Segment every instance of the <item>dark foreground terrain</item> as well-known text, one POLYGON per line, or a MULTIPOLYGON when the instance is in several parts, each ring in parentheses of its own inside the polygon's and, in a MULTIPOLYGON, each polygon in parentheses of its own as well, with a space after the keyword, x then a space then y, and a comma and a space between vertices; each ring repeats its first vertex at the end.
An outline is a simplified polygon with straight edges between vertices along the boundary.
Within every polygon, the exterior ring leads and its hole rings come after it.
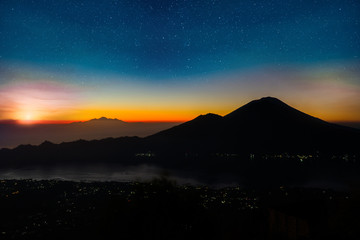
POLYGON ((146 183, 132 182, 128 183, 110 182, 74 182, 55 180, 40 181, 28 180, 1 180, 0 185, 0 239, 335 239, 360 239, 360 209, 359 204, 360 192, 355 189, 343 192, 326 189, 287 188, 282 186, 276 188, 251 190, 234 187, 214 189, 203 186, 180 186, 164 177, 146 183))

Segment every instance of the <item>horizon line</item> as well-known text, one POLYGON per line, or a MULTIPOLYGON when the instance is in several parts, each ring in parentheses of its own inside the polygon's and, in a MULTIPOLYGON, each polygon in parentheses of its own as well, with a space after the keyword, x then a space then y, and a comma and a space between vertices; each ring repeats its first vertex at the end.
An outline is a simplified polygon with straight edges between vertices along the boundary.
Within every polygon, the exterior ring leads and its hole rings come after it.
MULTIPOLYGON (((53 124, 62 124, 81 123, 88 122, 92 120, 99 120, 99 118, 91 118, 93 119, 83 120, 27 120, 7 119, 0 119, 0 124, 5 124, 24 125, 28 125, 53 124)), ((123 120, 115 118, 108 118, 106 119, 112 120, 116 120, 121 121, 127 123, 180 123, 185 122, 190 120, 192 119, 182 120, 123 120)))
MULTIPOLYGON (((173 120, 124 120, 116 118, 113 118, 102 117, 98 118, 93 118, 85 120, 29 120, 7 119, 0 119, 0 124, 4 124, 25 125, 33 125, 50 124, 48 125, 55 124, 64 124, 79 123, 83 123, 88 122, 92 120, 98 120, 102 118, 105 118, 109 120, 116 120, 121 121, 127 123, 183 123, 189 121, 193 119, 173 120)), ((327 122, 344 125, 349 124, 360 124, 360 120, 358 121, 335 120, 323 120, 327 122)))

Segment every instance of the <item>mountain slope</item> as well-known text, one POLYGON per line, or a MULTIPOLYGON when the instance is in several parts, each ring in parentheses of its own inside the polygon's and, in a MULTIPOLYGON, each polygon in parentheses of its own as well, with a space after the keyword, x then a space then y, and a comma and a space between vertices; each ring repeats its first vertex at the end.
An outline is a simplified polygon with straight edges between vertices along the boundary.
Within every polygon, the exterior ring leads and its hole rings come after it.
POLYGON ((220 115, 209 113, 208 114, 199 116, 192 120, 171 128, 160 132, 153 135, 148 138, 153 139, 157 137, 177 138, 180 139, 189 140, 190 138, 194 140, 196 139, 200 139, 213 136, 217 134, 219 126, 221 126, 223 118, 220 115))
POLYGON ((126 122, 116 119, 102 117, 83 122, 75 122, 67 124, 35 124, 31 125, 9 124, 0 124, 0 148, 7 147, 11 148, 23 144, 33 144, 37 145, 47 140, 56 143, 75 141, 81 139, 89 140, 102 139, 110 137, 135 136, 144 137, 175 125, 179 123, 165 122, 126 122))
MULTIPOLYGON (((328 123, 299 111, 274 98, 263 98, 251 102, 223 117, 215 114, 202 115, 190 121, 157 133, 145 138, 133 137, 111 138, 89 141, 81 140, 72 142, 57 144, 46 142, 38 146, 22 145, 13 149, 0 149, 0 169, 13 168, 23 168, 62 167, 104 166, 112 168, 145 164, 182 172, 187 177, 213 182, 220 181, 239 182, 247 186, 278 186, 286 184, 306 183, 313 180, 330 181, 340 182, 345 181, 351 183, 359 179, 358 175, 360 168, 360 130, 328 123)), ((105 119, 95 121, 114 121, 105 119)))
POLYGON ((327 154, 360 154, 360 134, 359 130, 328 123, 299 111, 274 98, 263 98, 251 102, 223 117, 215 114, 202 115, 190 121, 157 133, 145 138, 111 138, 93 141, 81 141, 59 144, 45 143, 39 146, 22 145, 12 150, 0 149, 0 160, 7 159, 11 161, 18 158, 20 162, 30 159, 30 162, 36 160, 46 162, 55 160, 61 163, 65 160, 71 162, 119 162, 136 160, 137 161, 146 161, 135 156, 143 156, 145 152, 157 157, 152 159, 163 163, 175 158, 181 162, 185 156, 201 156, 206 160, 219 154, 234 154, 247 156, 251 153, 282 153, 286 152, 295 154, 306 153, 312 154, 318 151, 327 154))
POLYGON ((188 122, 148 137, 152 141, 163 142, 169 145, 180 144, 185 144, 188 148, 192 148, 196 145, 209 150, 238 152, 243 151, 300 151, 333 150, 346 151, 355 149, 359 143, 360 131, 354 129, 333 124, 324 121, 306 114, 293 108, 279 100, 271 97, 267 97, 257 100, 255 100, 243 106, 223 117, 218 115, 210 114, 200 116, 188 122))

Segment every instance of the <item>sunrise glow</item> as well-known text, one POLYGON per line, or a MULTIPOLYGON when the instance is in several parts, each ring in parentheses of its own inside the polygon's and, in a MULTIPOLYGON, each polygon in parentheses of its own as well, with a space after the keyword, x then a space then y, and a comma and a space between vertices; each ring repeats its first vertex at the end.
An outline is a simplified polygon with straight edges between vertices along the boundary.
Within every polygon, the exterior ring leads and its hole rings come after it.
POLYGON ((268 14, 272 7, 262 8, 255 6, 245 11, 239 3, 214 3, 217 7, 207 3, 196 13, 180 13, 182 8, 175 3, 173 10, 154 12, 148 7, 143 8, 131 2, 119 9, 112 3, 103 6, 97 2, 89 10, 86 5, 75 8, 68 2, 61 4, 54 2, 39 6, 31 1, 21 4, 11 1, 2 1, 0 5, 2 20, 2 35, 0 47, 0 120, 16 120, 22 122, 39 122, 84 121, 102 116, 129 121, 186 121, 210 112, 224 115, 254 99, 269 96, 276 97, 300 110, 328 121, 360 121, 360 86, 359 35, 352 32, 357 31, 359 5, 333 3, 311 6, 323 10, 315 11, 314 15, 301 14, 312 10, 305 5, 298 8, 285 7, 288 14, 285 22, 280 19, 282 15, 268 14), (128 21, 122 16, 129 11, 142 12, 143 19, 134 18, 128 21), (111 18, 97 11, 103 7, 112 13, 111 18), (168 24, 153 24, 154 19, 164 18, 168 24), (54 16, 46 14, 51 11, 68 13, 54 16), (93 21, 90 16, 99 15, 99 20, 93 21), (123 14, 113 14, 116 8, 123 14), (250 14, 254 19, 246 18, 250 14), (89 15, 83 13, 93 12, 89 15))

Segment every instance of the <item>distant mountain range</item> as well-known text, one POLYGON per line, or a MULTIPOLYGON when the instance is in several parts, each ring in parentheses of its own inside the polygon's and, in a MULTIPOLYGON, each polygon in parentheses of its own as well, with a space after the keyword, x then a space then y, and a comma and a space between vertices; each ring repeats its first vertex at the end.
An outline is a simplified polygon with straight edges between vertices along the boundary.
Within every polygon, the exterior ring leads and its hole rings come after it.
POLYGON ((13 124, 12 122, 0 124, 0 149, 5 147, 12 148, 22 144, 27 144, 38 145, 45 141, 56 143, 75 141, 80 139, 87 140, 101 139, 111 137, 134 136, 145 137, 178 124, 180 123, 164 122, 126 122, 116 119, 103 117, 83 122, 75 122, 67 124, 39 124, 27 125, 13 124))
MULTIPOLYGON (((0 149, 0 168, 21 168, 29 166, 47 166, 103 164, 108 166, 117 165, 125 166, 132 165, 146 164, 179 171, 191 171, 193 176, 211 179, 215 176, 235 176, 245 182, 253 184, 257 182, 263 185, 263 179, 270 178, 269 182, 291 182, 304 181, 315 177, 324 176, 328 179, 358 177, 360 157, 360 130, 352 128, 329 123, 301 112, 289 106, 276 98, 266 97, 249 103, 224 116, 213 114, 201 115, 192 120, 143 138, 137 137, 131 137, 109 138, 89 141, 81 140, 58 144, 54 144, 47 141, 38 146, 26 145, 21 145, 13 149, 0 149)), ((115 127, 129 124, 116 119, 99 118, 83 123, 74 123, 69 125, 101 131, 103 125, 115 127)))
MULTIPOLYGON (((360 130, 326 122, 297 110, 277 99, 272 97, 265 97, 248 103, 225 116, 209 113, 205 115, 201 115, 190 121, 177 125, 173 123, 129 123, 116 119, 111 119, 103 117, 85 122, 76 122, 69 124, 49 124, 29 126, 11 125, 3 127, 2 131, 9 129, 7 134, 2 132, 2 136, 9 136, 1 140, 5 143, 12 140, 16 134, 23 135, 24 138, 35 132, 48 142, 53 142, 52 138, 57 138, 56 142, 68 138, 87 140, 94 140, 93 135, 97 139, 122 136, 130 136, 145 137, 139 138, 139 147, 149 151, 162 152, 180 151, 213 153, 214 152, 312 152, 316 151, 335 152, 359 152, 360 130), (171 128, 163 130, 167 126, 171 128), (161 132, 154 133, 157 130, 161 132)), ((113 138, 114 143, 120 139, 113 138)))

